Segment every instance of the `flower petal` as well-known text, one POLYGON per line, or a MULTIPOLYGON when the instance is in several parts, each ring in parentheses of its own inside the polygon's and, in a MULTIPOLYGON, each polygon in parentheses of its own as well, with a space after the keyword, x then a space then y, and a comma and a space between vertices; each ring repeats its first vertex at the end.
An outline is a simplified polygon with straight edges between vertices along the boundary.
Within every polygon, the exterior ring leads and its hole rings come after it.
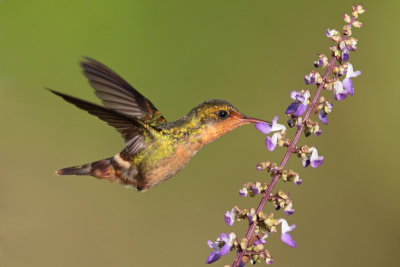
POLYGON ((255 125, 256 129, 265 134, 269 134, 271 131, 271 126, 269 124, 260 122, 259 122, 255 123, 255 125))
POLYGON ((299 105, 300 104, 296 102, 292 102, 288 107, 286 111, 285 110, 285 114, 291 114, 295 113, 298 109, 299 105))
POLYGON ((299 105, 295 115, 297 116, 301 116, 306 110, 307 109, 307 105, 303 103, 299 105))
POLYGON ((353 95, 354 91, 353 84, 352 85, 352 80, 349 78, 345 78, 342 82, 344 89, 351 95, 353 95))
POLYGON ((246 197, 248 193, 248 192, 247 188, 243 188, 239 190, 239 195, 242 197, 246 197))
POLYGON ((206 261, 206 264, 210 264, 220 259, 221 257, 221 256, 220 252, 214 251, 212 251, 208 257, 206 261))
POLYGON ((284 213, 289 216, 289 215, 293 215, 295 211, 296 210, 293 209, 289 210, 285 210, 284 213))
POLYGON ((327 125, 328 124, 328 120, 327 116, 328 114, 323 111, 325 110, 321 109, 319 112, 319 118, 321 122, 327 125))
POLYGON ((358 71, 354 72, 354 68, 353 68, 352 64, 349 63, 347 67, 347 69, 346 78, 350 78, 354 77, 352 78, 359 76, 361 73, 361 71, 358 71))
POLYGON ((300 178, 294 181, 295 186, 296 185, 300 185, 303 181, 302 178, 300 178))
POLYGON ((308 159, 303 159, 302 163, 303 165, 303 167, 308 167, 306 166, 310 165, 310 160, 308 159))
POLYGON ((344 100, 347 96, 347 91, 343 92, 345 93, 340 93, 334 94, 334 99, 336 100, 340 100, 338 101, 344 100))
POLYGON ((349 57, 349 50, 347 47, 343 49, 342 52, 342 61, 348 61, 349 57))
POLYGON ((222 242, 228 243, 229 241, 229 235, 225 233, 221 233, 220 238, 220 240, 224 241, 222 242))
POLYGON ((252 190, 255 195, 258 195, 260 192, 259 188, 256 186, 252 186, 252 190))
POLYGON ((287 245, 291 247, 297 248, 295 247, 297 247, 296 243, 293 239, 289 233, 283 233, 281 236, 281 241, 287 245))
POLYGON ((311 160, 311 164, 310 162, 311 167, 316 168, 320 166, 323 162, 324 161, 324 157, 323 156, 319 156, 317 159, 313 160, 311 160))
POLYGON ((321 135, 322 133, 322 129, 320 129, 316 131, 313 133, 317 136, 321 135))
POLYGON ((336 81, 334 85, 334 89, 333 91, 335 100, 344 100, 347 96, 348 93, 347 90, 345 90, 341 81, 336 81))
POLYGON ((288 223, 285 219, 281 218, 280 221, 281 225, 282 233, 285 233, 293 231, 296 227, 296 224, 294 224, 290 226, 289 227, 288 223))
POLYGON ((272 122, 272 124, 271 131, 273 132, 278 131, 282 131, 286 130, 286 127, 284 125, 277 123, 278 119, 278 116, 275 116, 272 122))
POLYGON ((221 248, 220 253, 220 255, 223 256, 227 254, 227 252, 228 254, 231 248, 229 245, 230 244, 226 244, 221 248))
POLYGON ((296 100, 297 96, 298 96, 298 92, 296 91, 291 91, 290 97, 294 100, 296 100))
POLYGON ((305 75, 304 80, 305 84, 308 85, 310 84, 310 76, 309 75, 305 75))
POLYGON ((268 265, 273 263, 274 261, 274 259, 272 258, 266 258, 266 262, 268 265))
POLYGON ((234 224, 235 218, 234 210, 230 211, 228 211, 226 212, 224 217, 225 219, 225 221, 228 226, 232 226, 234 224))
POLYGON ((286 215, 290 215, 294 214, 295 210, 294 211, 293 206, 291 203, 286 206, 288 207, 285 207, 284 212, 286 215))
POLYGON ((274 143, 272 138, 269 136, 267 136, 265 143, 267 148, 269 151, 273 151, 276 147, 276 142, 274 143))

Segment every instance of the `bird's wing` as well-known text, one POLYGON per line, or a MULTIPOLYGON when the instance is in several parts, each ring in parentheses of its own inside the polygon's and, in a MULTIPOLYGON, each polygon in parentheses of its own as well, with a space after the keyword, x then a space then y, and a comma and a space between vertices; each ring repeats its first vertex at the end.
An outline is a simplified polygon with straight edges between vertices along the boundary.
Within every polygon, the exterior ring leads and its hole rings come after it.
POLYGON ((81 62, 81 67, 82 65, 84 75, 88 78, 90 84, 95 90, 96 96, 100 98, 104 106, 109 109, 125 115, 130 118, 137 118, 149 124, 154 124, 166 122, 165 118, 161 114, 151 102, 137 91, 128 83, 117 74, 104 65, 90 58, 85 57, 85 61, 81 62))
POLYGON ((146 129, 143 124, 139 121, 132 118, 129 118, 124 115, 117 112, 89 102, 67 95, 61 93, 50 89, 48 90, 57 95, 61 97, 68 102, 73 104, 79 108, 82 109, 106 122, 111 126, 112 126, 119 132, 120 132, 127 146, 127 150, 131 155, 135 154, 146 147, 144 135, 146 132, 147 136, 153 136, 149 129, 146 129))

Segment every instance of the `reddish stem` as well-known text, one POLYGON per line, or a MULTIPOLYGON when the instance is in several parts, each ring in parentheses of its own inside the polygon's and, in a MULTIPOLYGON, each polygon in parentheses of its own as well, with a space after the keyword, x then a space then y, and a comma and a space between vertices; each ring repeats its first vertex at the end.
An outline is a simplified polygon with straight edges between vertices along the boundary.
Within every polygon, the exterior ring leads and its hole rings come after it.
MULTIPOLYGON (((304 116, 303 120, 305 123, 310 116, 323 89, 326 79, 332 70, 336 61, 336 57, 333 57, 328 66, 326 71, 323 76, 322 83, 318 86, 317 91, 312 100, 304 116)), ((293 152, 295 151, 297 143, 304 129, 304 122, 296 133, 291 143, 280 164, 280 168, 284 169, 293 152)), ((278 172, 278 173, 274 175, 269 185, 257 207, 256 214, 263 210, 268 200, 268 199, 282 173, 278 172)), ((238 252, 232 265, 232 267, 238 267, 240 263, 242 258, 246 252, 242 250, 238 252)), ((245 237, 248 241, 253 234, 256 227, 256 222, 251 222, 245 237)))

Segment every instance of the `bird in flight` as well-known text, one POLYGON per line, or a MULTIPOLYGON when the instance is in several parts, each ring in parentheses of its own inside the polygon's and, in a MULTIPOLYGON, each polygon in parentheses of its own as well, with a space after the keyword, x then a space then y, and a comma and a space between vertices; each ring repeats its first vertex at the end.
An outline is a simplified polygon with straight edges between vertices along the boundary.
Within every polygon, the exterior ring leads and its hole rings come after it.
POLYGON ((240 112, 231 104, 224 100, 215 99, 205 101, 194 108, 184 116, 174 121, 167 121, 151 102, 117 74, 104 65, 90 58, 86 58, 81 64, 84 75, 88 78, 90 86, 95 90, 95 94, 102 102, 103 106, 95 104, 49 89, 53 93, 68 102, 106 122, 121 134, 125 142, 125 148, 115 156, 79 166, 64 168, 55 172, 59 175, 88 175, 134 187, 139 191, 148 189, 168 179, 184 168, 197 151, 210 142, 242 125, 256 122, 269 123, 265 121, 248 117, 240 112))

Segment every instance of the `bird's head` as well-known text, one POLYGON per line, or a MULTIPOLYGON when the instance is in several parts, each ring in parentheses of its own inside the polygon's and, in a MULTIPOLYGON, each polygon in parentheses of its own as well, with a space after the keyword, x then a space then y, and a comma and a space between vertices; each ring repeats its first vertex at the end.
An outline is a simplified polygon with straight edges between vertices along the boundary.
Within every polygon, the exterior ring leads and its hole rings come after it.
POLYGON ((231 104, 224 100, 214 99, 206 101, 195 107, 192 111, 187 114, 187 118, 192 127, 198 129, 204 143, 209 143, 222 135, 235 129, 240 126, 245 124, 261 122, 266 123, 270 123, 263 120, 248 117, 240 112, 231 104))

